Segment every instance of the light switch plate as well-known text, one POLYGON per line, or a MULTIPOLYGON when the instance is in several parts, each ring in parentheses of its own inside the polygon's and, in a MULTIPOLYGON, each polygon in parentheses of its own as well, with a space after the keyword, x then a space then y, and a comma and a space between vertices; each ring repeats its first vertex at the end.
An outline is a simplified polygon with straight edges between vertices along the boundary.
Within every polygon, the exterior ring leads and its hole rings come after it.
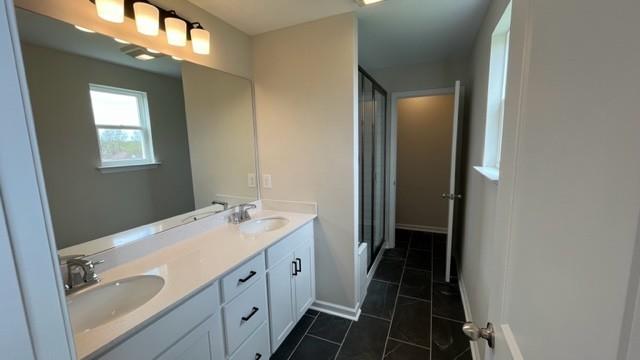
POLYGON ((273 188, 272 187, 272 178, 270 174, 267 174, 263 175, 263 187, 269 189, 273 188))
POLYGON ((257 187, 256 186, 256 175, 253 173, 249 173, 248 176, 248 187, 253 188, 257 187))

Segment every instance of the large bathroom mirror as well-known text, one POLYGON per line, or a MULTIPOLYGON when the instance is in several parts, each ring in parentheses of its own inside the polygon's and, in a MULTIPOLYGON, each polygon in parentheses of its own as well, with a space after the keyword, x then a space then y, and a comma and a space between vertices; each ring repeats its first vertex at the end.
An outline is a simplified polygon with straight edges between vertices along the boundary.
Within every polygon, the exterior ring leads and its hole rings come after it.
POLYGON ((175 58, 117 39, 77 28, 70 24, 20 9, 16 9, 25 67, 43 173, 56 241, 60 255, 82 254, 89 255, 216 213, 228 206, 254 201, 258 198, 256 152, 252 84, 249 80, 175 58))

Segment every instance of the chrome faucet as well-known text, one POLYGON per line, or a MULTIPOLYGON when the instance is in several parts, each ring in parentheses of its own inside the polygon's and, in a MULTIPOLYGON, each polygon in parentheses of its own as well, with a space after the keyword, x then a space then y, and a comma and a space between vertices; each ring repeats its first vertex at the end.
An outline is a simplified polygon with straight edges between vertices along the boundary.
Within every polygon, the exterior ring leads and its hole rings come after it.
POLYGON ((237 224, 247 221, 251 219, 251 217, 248 210, 257 208, 255 204, 245 203, 247 204, 241 204, 233 207, 234 211, 229 215, 228 219, 230 223, 237 224))
POLYGON ((227 210, 229 206, 228 202, 215 200, 210 203, 213 205, 219 205, 223 206, 223 209, 226 210, 227 210))
POLYGON ((66 279, 64 283, 65 293, 68 295, 90 285, 100 282, 99 276, 95 273, 95 266, 104 262, 104 260, 95 261, 89 260, 84 258, 84 255, 72 255, 59 258, 62 265, 66 267, 66 279))

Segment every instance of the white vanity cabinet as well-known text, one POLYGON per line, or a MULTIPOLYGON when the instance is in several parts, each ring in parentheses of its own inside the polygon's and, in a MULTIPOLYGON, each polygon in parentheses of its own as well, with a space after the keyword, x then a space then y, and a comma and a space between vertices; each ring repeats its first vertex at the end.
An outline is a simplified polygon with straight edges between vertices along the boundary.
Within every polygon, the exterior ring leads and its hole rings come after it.
POLYGON ((309 222, 263 251, 233 269, 216 281, 109 350, 90 357, 105 360, 151 359, 172 360, 247 360, 268 359, 315 300, 315 275, 313 223, 309 222))
POLYGON ((267 250, 267 278, 269 298, 269 309, 271 348, 274 353, 299 320, 315 300, 315 274, 313 224, 309 223, 304 226, 267 250))
POLYGON ((222 323, 220 314, 219 289, 217 281, 189 299, 127 339, 98 358, 102 360, 117 360, 134 359, 138 360, 151 359, 174 360, 182 359, 201 360, 224 360, 224 349, 222 323))

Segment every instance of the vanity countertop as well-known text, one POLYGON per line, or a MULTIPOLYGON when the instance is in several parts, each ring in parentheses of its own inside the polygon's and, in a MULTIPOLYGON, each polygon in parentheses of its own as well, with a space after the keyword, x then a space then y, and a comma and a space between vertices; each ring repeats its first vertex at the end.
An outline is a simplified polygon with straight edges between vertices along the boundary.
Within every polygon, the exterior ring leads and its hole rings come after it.
POLYGON ((239 231, 239 225, 228 224, 220 225, 210 230, 154 252, 140 258, 100 273, 101 285, 121 279, 142 274, 161 276, 166 281, 161 291, 145 304, 133 311, 108 323, 84 332, 74 334, 78 359, 82 359, 124 338, 149 320, 207 286, 250 258, 274 244, 316 217, 314 214, 267 210, 262 210, 252 214, 253 219, 274 216, 286 217, 289 221, 284 227, 255 235, 247 235, 239 231))

